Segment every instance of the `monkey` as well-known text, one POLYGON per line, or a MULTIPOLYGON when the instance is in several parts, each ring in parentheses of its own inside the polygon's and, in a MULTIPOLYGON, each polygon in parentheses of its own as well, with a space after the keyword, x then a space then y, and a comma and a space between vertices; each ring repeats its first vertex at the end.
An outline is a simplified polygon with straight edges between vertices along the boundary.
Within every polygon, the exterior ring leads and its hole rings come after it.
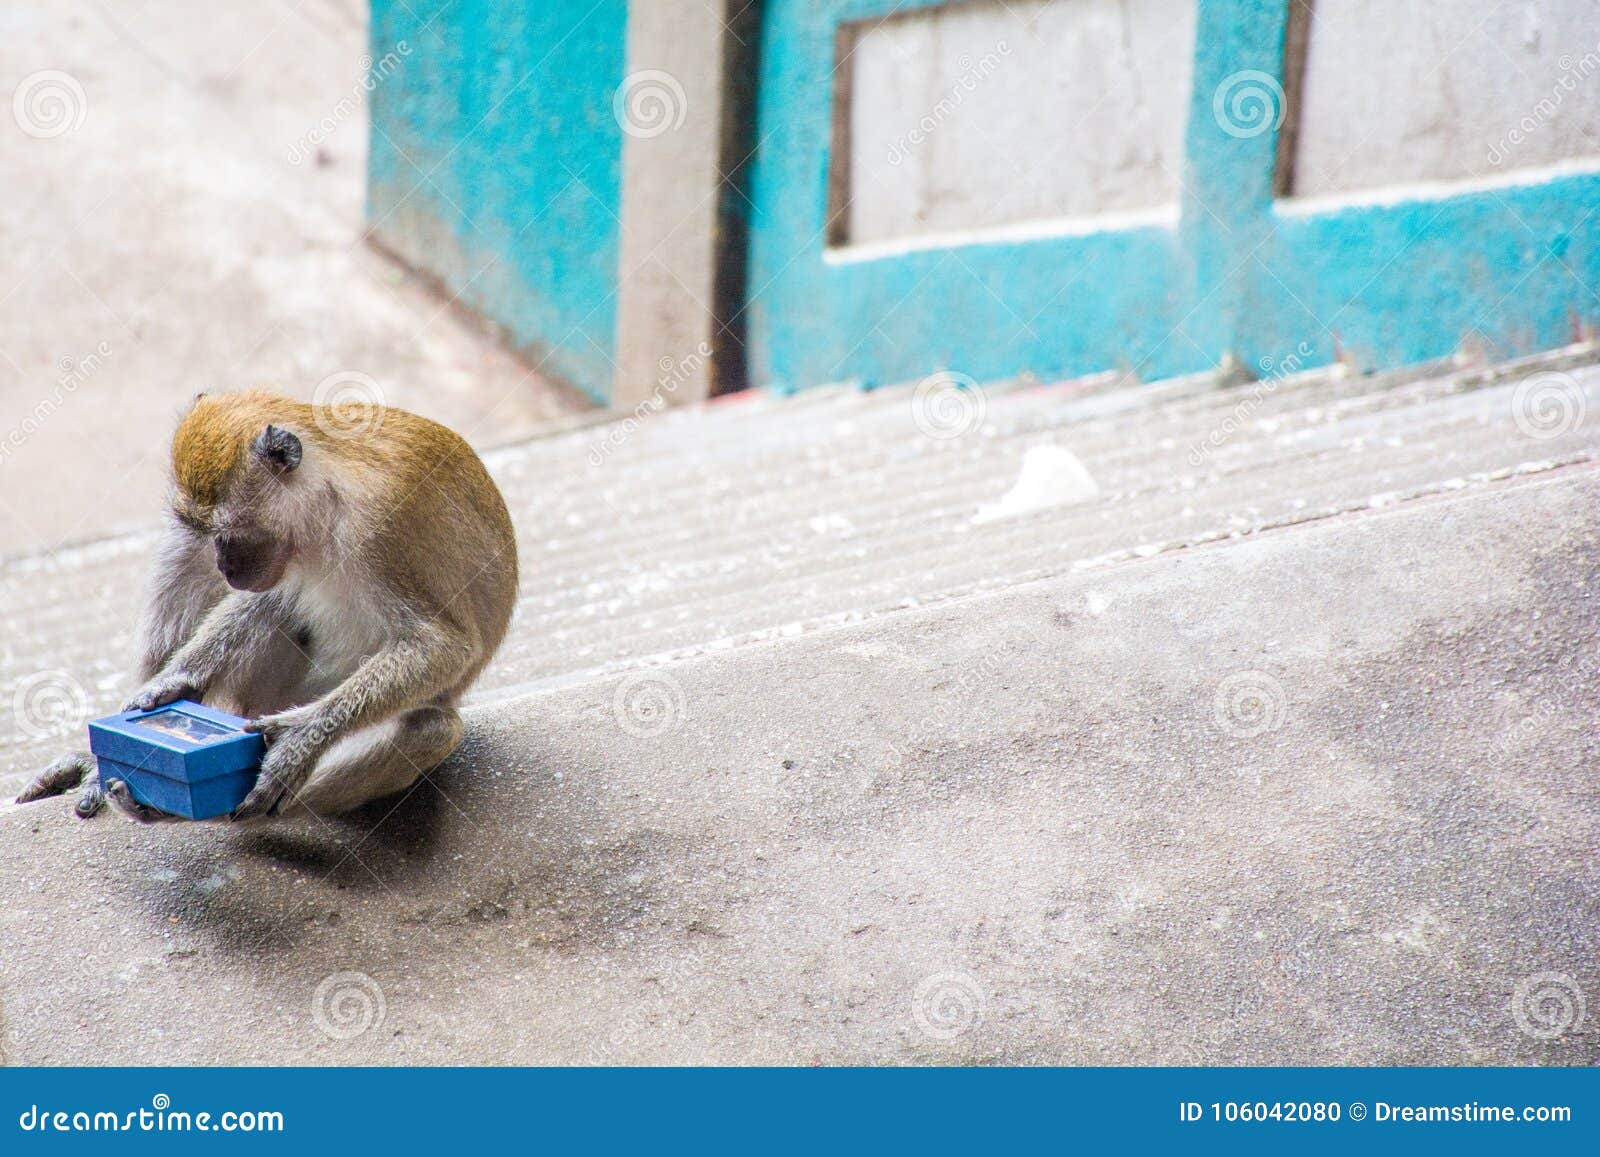
MULTIPOLYGON (((179 422, 171 446, 171 497, 140 632, 139 687, 123 710, 149 710, 185 697, 245 717, 267 746, 256 784, 230 816, 236 821, 305 814, 334 815, 407 789, 451 754, 465 737, 458 704, 505 637, 516 598, 518 566, 513 525, 503 497, 478 456, 458 434, 423 417, 375 403, 319 407, 259 389, 198 395, 179 422)), ((49 765, 17 798, 22 803, 82 788, 73 810, 87 819, 108 799, 116 810, 143 823, 179 819, 136 801, 121 780, 97 784, 93 756, 74 752, 49 765)))

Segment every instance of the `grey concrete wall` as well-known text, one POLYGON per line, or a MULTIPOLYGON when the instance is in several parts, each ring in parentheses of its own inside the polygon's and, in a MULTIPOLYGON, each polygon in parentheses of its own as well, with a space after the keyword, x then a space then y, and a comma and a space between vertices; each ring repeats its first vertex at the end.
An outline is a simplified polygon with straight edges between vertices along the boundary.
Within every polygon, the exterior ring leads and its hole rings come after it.
POLYGON ((626 77, 619 100, 624 135, 617 344, 612 404, 617 409, 651 408, 706 398, 711 389, 715 320, 716 245, 725 100, 724 45, 730 16, 726 0, 684 6, 676 0, 632 0, 629 6, 626 77))
POLYGON ((1317 0, 1312 19, 1294 184, 1296 194, 1334 193, 1410 181, 1493 176, 1513 169, 1584 156, 1600 156, 1600 4, 1593 0, 1411 0, 1317 0))
POLYGON ((1013 0, 950 5, 862 27, 851 62, 848 239, 866 241, 1113 210, 1149 208, 1176 200, 1192 67, 1195 9, 1188 0, 1013 0))

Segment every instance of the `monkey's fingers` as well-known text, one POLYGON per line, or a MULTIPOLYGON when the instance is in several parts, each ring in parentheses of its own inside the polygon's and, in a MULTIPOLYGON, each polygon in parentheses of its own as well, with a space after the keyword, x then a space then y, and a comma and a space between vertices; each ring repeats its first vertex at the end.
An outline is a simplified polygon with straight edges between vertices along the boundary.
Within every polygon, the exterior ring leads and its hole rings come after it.
POLYGON ((113 807, 122 814, 140 823, 148 823, 176 821, 182 818, 141 803, 133 797, 130 790, 122 780, 112 779, 106 785, 105 793, 113 807))
POLYGON ((57 759, 31 781, 16 798, 17 803, 27 803, 62 794, 83 782, 86 777, 92 777, 96 766, 93 756, 87 753, 70 753, 57 759))
POLYGON ((292 708, 275 714, 261 716, 247 721, 242 727, 246 731, 261 734, 269 747, 286 734, 306 726, 314 722, 316 718, 315 714, 303 708, 292 708))
POLYGON ((232 821, 241 821, 271 815, 285 793, 285 787, 274 778, 263 775, 253 789, 231 814, 232 821))
POLYGON ((193 697, 197 690, 192 680, 186 676, 180 675, 159 676, 136 693, 123 707, 123 711, 149 711, 180 699, 193 697))
POLYGON ((88 819, 98 813, 104 805, 106 798, 97 776, 91 778, 85 785, 74 805, 74 812, 80 819, 88 819))

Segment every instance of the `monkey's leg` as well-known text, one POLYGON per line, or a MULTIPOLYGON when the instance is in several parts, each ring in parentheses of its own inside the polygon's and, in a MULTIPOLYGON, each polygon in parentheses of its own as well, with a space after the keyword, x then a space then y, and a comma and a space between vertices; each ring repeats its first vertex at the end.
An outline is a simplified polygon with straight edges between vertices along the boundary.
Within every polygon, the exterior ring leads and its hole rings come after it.
POLYGON ((105 798, 99 783, 96 762, 92 754, 86 753, 68 753, 58 758, 28 784, 16 799, 16 803, 26 803, 61 794, 78 787, 82 789, 73 809, 80 818, 88 818, 100 810, 105 798))
POLYGON ((348 811, 372 800, 403 791, 449 756, 460 745, 465 725, 454 707, 432 705, 416 708, 384 722, 341 737, 321 756, 302 789, 292 797, 285 796, 278 811, 285 815, 315 814, 332 815, 348 811))
POLYGON ((255 786, 231 815, 236 822, 278 812, 284 798, 301 795, 317 765, 340 739, 416 709, 415 704, 441 705, 452 702, 452 691, 471 668, 476 646, 473 637, 452 623, 421 619, 402 607, 394 613, 408 617, 392 640, 366 659, 332 691, 312 702, 248 722, 245 729, 262 733, 268 748, 255 786))

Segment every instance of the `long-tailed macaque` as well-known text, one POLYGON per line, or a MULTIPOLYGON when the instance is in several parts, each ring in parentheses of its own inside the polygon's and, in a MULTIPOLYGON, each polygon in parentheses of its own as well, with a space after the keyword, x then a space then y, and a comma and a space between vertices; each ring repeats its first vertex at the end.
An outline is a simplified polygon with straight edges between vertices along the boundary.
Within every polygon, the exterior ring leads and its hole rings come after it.
MULTIPOLYGON (((247 717, 268 743, 257 785, 233 813, 235 820, 303 811, 330 815, 405 789, 451 754, 464 734, 457 704, 503 640, 516 598, 517 560, 512 524, 502 496, 472 448, 446 427, 394 408, 341 406, 337 413, 260 390, 199 396, 179 424, 172 444, 173 500, 142 628, 140 676, 144 683, 124 709, 148 709, 186 697, 247 717)), ((73 753, 52 764, 18 798, 24 802, 82 786, 76 812, 91 816, 103 802, 91 755, 73 753)), ((119 780, 106 788, 115 808, 144 822, 173 818, 137 802, 119 780)))

